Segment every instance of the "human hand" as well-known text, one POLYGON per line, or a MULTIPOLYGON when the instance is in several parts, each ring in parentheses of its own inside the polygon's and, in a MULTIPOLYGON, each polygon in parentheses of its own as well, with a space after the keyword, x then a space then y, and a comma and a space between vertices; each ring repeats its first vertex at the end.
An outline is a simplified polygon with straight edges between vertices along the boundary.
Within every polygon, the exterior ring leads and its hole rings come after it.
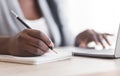
POLYGON ((39 31, 30 29, 26 29, 16 35, 10 38, 10 42, 9 40, 8 45, 9 51, 8 51, 10 55, 18 56, 29 57, 34 56, 38 56, 42 55, 47 52, 49 48, 47 47, 49 46, 54 47, 54 45, 45 34, 39 31))
POLYGON ((111 45, 108 39, 107 40, 107 36, 114 36, 112 34, 104 33, 99 33, 93 30, 88 30, 90 29, 86 30, 81 33, 76 37, 75 42, 75 46, 77 46, 81 48, 88 48, 88 44, 93 41, 97 44, 95 45, 98 45, 100 43, 103 48, 105 48, 105 46, 103 42, 102 43, 103 38, 109 46, 111 45))

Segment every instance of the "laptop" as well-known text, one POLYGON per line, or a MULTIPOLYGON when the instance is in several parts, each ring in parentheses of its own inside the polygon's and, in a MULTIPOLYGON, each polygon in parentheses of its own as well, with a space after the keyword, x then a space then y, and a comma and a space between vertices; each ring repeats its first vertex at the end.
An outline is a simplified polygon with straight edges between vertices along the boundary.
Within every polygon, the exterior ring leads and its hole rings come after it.
POLYGON ((73 55, 76 56, 82 56, 95 57, 108 58, 119 58, 120 56, 120 24, 118 28, 117 36, 114 42, 115 42, 115 48, 113 49, 104 49, 100 50, 92 49, 86 49, 74 48, 73 55))

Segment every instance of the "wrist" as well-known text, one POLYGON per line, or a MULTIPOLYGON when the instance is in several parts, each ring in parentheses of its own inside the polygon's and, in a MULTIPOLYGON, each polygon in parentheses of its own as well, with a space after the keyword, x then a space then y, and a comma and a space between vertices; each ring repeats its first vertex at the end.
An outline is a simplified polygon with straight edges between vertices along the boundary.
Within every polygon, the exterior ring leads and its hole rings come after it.
POLYGON ((10 44, 9 45, 10 41, 10 37, 0 37, 0 54, 7 54, 8 56, 9 52, 9 48, 10 44))

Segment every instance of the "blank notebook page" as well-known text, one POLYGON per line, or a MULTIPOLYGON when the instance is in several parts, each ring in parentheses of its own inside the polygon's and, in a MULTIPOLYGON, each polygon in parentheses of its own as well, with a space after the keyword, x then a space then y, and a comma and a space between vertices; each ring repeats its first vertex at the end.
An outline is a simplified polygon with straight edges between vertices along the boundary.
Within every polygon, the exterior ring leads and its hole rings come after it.
POLYGON ((57 54, 52 51, 49 51, 49 52, 41 56, 33 57, 20 57, 8 55, 0 55, 0 61, 7 62, 21 63, 26 64, 39 64, 51 62, 56 61, 67 59, 71 58, 72 57, 72 53, 71 52, 57 51, 59 53, 57 54))

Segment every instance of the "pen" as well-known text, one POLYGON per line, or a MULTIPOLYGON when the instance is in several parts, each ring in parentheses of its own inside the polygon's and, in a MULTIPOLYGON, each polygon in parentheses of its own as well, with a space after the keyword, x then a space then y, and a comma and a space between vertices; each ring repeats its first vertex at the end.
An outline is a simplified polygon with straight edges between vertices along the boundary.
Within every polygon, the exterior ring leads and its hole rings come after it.
MULTIPOLYGON (((23 21, 12 9, 11 12, 18 20, 19 21, 26 27, 29 29, 33 29, 23 21)), ((57 53, 54 49, 53 51, 53 47, 47 45, 49 48, 50 49, 57 54, 57 53)))

